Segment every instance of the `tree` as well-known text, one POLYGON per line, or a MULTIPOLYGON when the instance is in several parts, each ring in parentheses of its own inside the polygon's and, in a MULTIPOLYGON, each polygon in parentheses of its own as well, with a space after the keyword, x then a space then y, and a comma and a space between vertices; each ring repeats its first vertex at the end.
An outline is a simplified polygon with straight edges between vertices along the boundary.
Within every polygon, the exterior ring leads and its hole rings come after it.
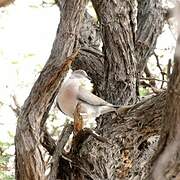
POLYGON ((86 1, 81 0, 60 1, 61 17, 55 40, 52 49, 51 54, 39 77, 35 83, 29 96, 23 106, 18 120, 15 140, 16 150, 16 178, 25 180, 28 179, 46 179, 44 161, 41 155, 42 145, 47 149, 52 156, 52 165, 49 179, 94 179, 166 179, 179 178, 179 144, 178 140, 179 136, 179 72, 179 56, 176 52, 174 69, 169 83, 168 90, 160 93, 152 97, 136 103, 139 95, 138 91, 141 75, 144 71, 148 58, 153 54, 157 38, 161 32, 165 21, 167 17, 166 11, 162 8, 162 4, 161 0, 154 1, 150 0, 141 1, 129 0, 124 1, 92 0, 93 6, 97 14, 99 26, 91 19, 85 10, 86 1), (124 105, 131 104, 135 105, 127 111, 120 112, 116 114, 110 113, 97 119, 97 125, 96 130, 102 138, 95 137, 89 130, 82 130, 74 137, 70 153, 64 155, 63 148, 73 130, 72 124, 67 124, 61 134, 57 143, 57 145, 46 130, 45 123, 50 109, 62 80, 71 64, 73 69, 83 68, 92 77, 95 88, 94 93, 111 103, 124 105), (103 44, 102 53, 96 47, 99 41, 99 33, 100 31, 103 44), (79 54, 76 59, 77 53, 78 46, 80 49, 79 54), (171 155, 167 156, 169 151, 172 151, 171 155), (171 163, 168 161, 173 157, 171 163))

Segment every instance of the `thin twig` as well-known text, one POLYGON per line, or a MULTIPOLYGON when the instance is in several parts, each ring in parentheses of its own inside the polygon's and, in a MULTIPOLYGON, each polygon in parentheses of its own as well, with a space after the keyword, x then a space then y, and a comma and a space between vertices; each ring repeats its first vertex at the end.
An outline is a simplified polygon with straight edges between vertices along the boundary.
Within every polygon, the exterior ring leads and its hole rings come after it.
POLYGON ((12 95, 12 97, 15 107, 12 106, 14 105, 9 105, 9 106, 13 111, 15 113, 16 117, 19 117, 21 110, 21 108, 18 102, 16 95, 14 95, 16 94, 12 95))
POLYGON ((156 59, 157 66, 159 69, 162 77, 162 81, 161 88, 162 90, 165 80, 164 82, 166 73, 163 71, 159 62, 159 58, 157 54, 155 52, 153 53, 156 59))

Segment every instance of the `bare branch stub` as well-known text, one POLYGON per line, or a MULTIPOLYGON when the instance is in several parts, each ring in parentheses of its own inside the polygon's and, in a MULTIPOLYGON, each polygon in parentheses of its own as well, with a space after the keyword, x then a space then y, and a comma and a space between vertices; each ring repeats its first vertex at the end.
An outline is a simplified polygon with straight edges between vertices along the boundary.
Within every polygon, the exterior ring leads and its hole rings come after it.
POLYGON ((78 152, 78 151, 83 143, 89 136, 90 135, 91 135, 96 139, 102 142, 108 142, 107 139, 97 134, 96 132, 89 128, 84 128, 84 123, 83 118, 80 113, 81 103, 78 103, 75 110, 74 115, 74 131, 73 129, 74 134, 73 141, 72 140, 71 154, 74 154, 74 152, 78 152))
POLYGON ((73 138, 71 150, 70 154, 73 155, 74 155, 79 151, 82 146, 83 142, 91 135, 93 137, 97 140, 103 143, 108 143, 108 139, 98 134, 93 130, 89 128, 83 128, 85 129, 81 129, 73 138))

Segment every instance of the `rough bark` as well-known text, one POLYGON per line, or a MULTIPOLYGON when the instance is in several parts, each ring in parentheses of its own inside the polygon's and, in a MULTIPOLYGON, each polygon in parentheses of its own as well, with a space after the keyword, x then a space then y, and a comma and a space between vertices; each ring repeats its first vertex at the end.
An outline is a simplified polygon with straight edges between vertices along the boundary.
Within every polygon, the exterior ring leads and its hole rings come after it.
POLYGON ((94 48, 99 49, 101 41, 100 29, 98 24, 97 20, 88 13, 86 9, 84 16, 83 23, 82 21, 82 26, 80 30, 80 36, 79 41, 81 45, 81 47, 90 47, 94 48))
POLYGON ((97 14, 100 24, 102 35, 104 59, 104 66, 103 89, 103 98, 108 101, 115 104, 130 104, 136 102, 136 81, 135 77, 136 67, 136 61, 134 52, 135 24, 136 15, 135 11, 135 1, 110 1, 106 0, 104 1, 100 0, 96 1, 97 0, 92 0, 93 5, 97 14))
POLYGON ((29 179, 33 180, 41 179, 41 180, 45 179, 45 169, 43 159, 41 153, 40 137, 41 127, 40 127, 42 118, 48 107, 56 91, 66 72, 69 68, 69 62, 63 64, 67 56, 72 54, 79 31, 84 10, 84 1, 82 0, 72 1, 74 0, 69 0, 64 3, 64 7, 61 13, 61 18, 57 33, 58 34, 53 46, 52 53, 50 57, 37 80, 34 85, 29 96, 25 102, 18 120, 16 132, 15 142, 16 150, 16 179, 24 180, 29 179))
MULTIPOLYGON (((124 5, 124 8, 130 7, 129 14, 126 15, 126 21, 130 22, 131 26, 132 27, 128 26, 130 32, 133 36, 131 34, 131 43, 133 40, 134 52, 137 62, 136 67, 137 87, 135 86, 137 90, 136 92, 138 95, 139 80, 138 80, 142 73, 149 57, 151 56, 154 51, 156 43, 157 38, 162 31, 163 25, 166 18, 164 15, 165 11, 161 7, 162 5, 161 0, 151 1, 153 0, 147 0, 145 1, 138 1, 138 5, 136 5, 136 1, 129 2, 129 6, 128 5, 124 5)), ((104 44, 104 49, 109 50, 110 51, 109 56, 116 50, 117 46, 123 51, 125 45, 129 43, 125 35, 121 33, 117 33, 121 24, 118 22, 124 21, 123 13, 117 11, 118 13, 114 12, 111 16, 108 11, 113 11, 116 9, 121 8, 120 4, 114 1, 108 2, 94 1, 94 6, 99 17, 99 19, 102 32, 102 37, 104 44), (112 36, 116 38, 117 42, 112 41, 112 36), (118 43, 118 38, 125 44, 118 43), (111 27, 111 31, 107 28, 104 27, 111 27), (105 33, 107 31, 111 35, 105 33), (111 18, 116 20, 111 21, 111 18), (109 4, 113 4, 110 7, 109 4), (115 23, 113 22, 118 21, 115 23)), ((122 61, 128 62, 128 59, 125 57, 121 60, 116 53, 116 51, 113 56, 115 56, 118 63, 117 65, 110 56, 108 64, 106 55, 101 57, 100 62, 98 61, 99 53, 93 57, 90 54, 83 57, 76 61, 75 68, 81 68, 87 70, 93 77, 94 73, 98 78, 95 77, 95 92, 103 98, 105 98, 109 101, 111 101, 106 95, 109 90, 106 85, 107 81, 104 74, 110 74, 110 70, 106 67, 110 64, 114 67, 114 71, 117 71, 113 76, 117 76, 115 74, 119 74, 118 77, 123 75, 123 73, 120 74, 119 73, 119 69, 121 65, 123 69, 122 61), (91 62, 93 61, 90 57, 94 58, 94 63, 91 62), (89 66, 94 68, 89 69, 89 66), (104 63, 104 58, 105 60, 106 63, 104 63), (98 76, 101 74, 103 76, 98 76)), ((87 40, 87 38, 94 38, 91 42, 99 42, 98 24, 97 26, 91 17, 89 20, 85 21, 85 24, 88 22, 88 25, 83 26, 81 36, 82 42, 86 42, 86 49, 96 47, 87 40), (93 28, 90 29, 93 33, 92 32, 93 36, 89 36, 89 33, 86 33, 89 29, 90 23, 93 28)), ((124 95, 120 98, 120 102, 113 101, 113 103, 123 104, 130 95, 125 96, 124 90, 129 87, 124 88, 118 87, 119 91, 124 95)), ((112 91, 113 86, 111 86, 112 84, 118 84, 117 81, 112 78, 114 80, 110 80, 110 84, 111 88, 110 91, 111 93, 119 95, 119 92, 116 92, 116 90, 112 91)), ((122 30, 126 30, 125 27, 122 26, 122 30)), ((128 2, 122 2, 124 4, 128 4, 128 2)), ((96 54, 92 52, 94 55, 96 54)))

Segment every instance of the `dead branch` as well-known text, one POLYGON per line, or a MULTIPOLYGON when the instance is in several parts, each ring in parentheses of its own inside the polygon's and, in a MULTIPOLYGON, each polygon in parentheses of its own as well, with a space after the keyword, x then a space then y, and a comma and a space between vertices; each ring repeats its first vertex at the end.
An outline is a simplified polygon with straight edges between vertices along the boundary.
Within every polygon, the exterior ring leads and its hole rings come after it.
POLYGON ((12 105, 11 104, 9 106, 13 111, 15 113, 16 117, 19 117, 21 111, 21 108, 18 102, 17 98, 15 94, 14 95, 12 95, 12 98, 14 103, 14 106, 12 105), (15 107, 14 107, 15 106, 15 107))
POLYGON ((140 81, 140 85, 144 86, 142 87, 147 87, 152 88, 150 89, 154 92, 152 93, 158 94, 164 91, 161 89, 156 88, 150 84, 148 84, 148 83, 144 81, 140 81))

